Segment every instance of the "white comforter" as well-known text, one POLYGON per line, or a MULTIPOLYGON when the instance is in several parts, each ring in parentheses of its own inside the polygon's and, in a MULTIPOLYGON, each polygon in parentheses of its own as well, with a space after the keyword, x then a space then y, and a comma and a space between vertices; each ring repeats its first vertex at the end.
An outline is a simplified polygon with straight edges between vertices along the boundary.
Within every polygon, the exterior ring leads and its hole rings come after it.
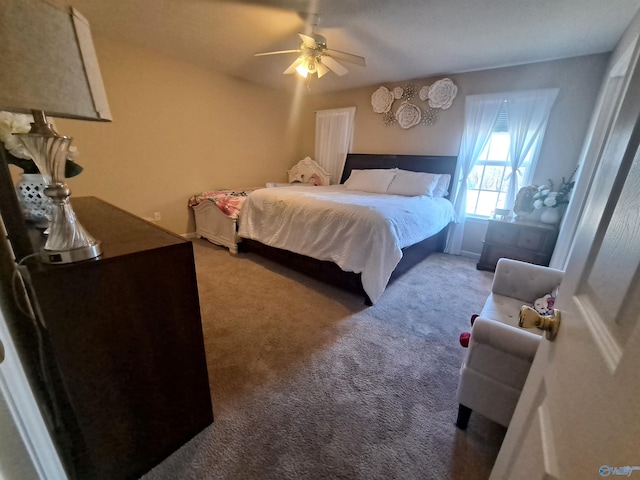
POLYGON ((240 215, 239 235, 275 247, 322 260, 332 261, 345 271, 360 273, 364 290, 374 304, 380 298, 394 269, 402 257, 402 248, 412 245, 437 233, 455 218, 453 206, 447 199, 424 196, 408 197, 347 190, 343 185, 319 187, 297 187, 293 186, 260 189, 253 192, 247 197, 240 215))

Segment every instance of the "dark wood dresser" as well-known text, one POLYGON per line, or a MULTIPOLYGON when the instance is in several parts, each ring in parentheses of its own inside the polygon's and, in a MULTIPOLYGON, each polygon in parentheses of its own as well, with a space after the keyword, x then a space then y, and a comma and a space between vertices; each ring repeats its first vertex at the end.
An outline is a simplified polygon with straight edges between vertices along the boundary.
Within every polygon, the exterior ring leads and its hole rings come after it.
POLYGON ((51 388, 55 392, 61 425, 57 440, 71 478, 83 479, 135 479, 148 471, 213 421, 192 244, 180 237, 100 200, 89 197, 71 199, 78 219, 93 236, 101 241, 103 255, 98 259, 64 265, 45 265, 30 261, 29 271, 35 297, 46 327, 44 331, 50 353, 49 364, 55 364, 57 381, 51 388))
POLYGON ((503 257, 545 266, 548 266, 554 249, 558 234, 558 226, 538 222, 489 220, 487 231, 480 259, 476 266, 480 270, 495 270, 498 259, 503 257))

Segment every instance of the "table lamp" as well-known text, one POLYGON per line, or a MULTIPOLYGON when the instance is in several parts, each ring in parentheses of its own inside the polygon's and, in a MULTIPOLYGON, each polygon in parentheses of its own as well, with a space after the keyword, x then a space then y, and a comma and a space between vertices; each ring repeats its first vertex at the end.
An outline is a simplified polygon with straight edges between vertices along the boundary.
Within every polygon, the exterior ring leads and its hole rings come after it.
POLYGON ((58 134, 47 120, 46 116, 84 120, 111 121, 111 116, 87 20, 75 8, 64 8, 46 0, 3 0, 0 10, 0 43, 2 50, 0 57, 0 110, 18 113, 31 113, 34 119, 29 133, 20 135, 20 139, 37 166, 46 183, 45 194, 52 200, 52 215, 48 237, 40 258, 47 263, 71 263, 101 256, 100 242, 93 238, 77 220, 69 199, 71 193, 65 178, 65 165, 72 138, 58 134))

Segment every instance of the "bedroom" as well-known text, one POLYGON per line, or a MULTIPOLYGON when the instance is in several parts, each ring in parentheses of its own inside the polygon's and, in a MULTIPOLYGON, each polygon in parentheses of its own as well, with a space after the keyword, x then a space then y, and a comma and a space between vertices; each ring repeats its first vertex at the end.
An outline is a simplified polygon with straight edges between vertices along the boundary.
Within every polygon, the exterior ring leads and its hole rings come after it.
MULTIPOLYGON (((147 219, 160 212, 158 224, 179 234, 194 233, 193 218, 184 200, 192 194, 212 188, 236 188, 286 181, 286 170, 306 156, 314 156, 315 110, 348 106, 357 106, 352 152, 368 153, 457 155, 464 115, 463 95, 557 86, 564 92, 554 107, 534 183, 542 183, 553 174, 554 180, 570 175, 576 164, 570 159, 578 157, 607 60, 606 53, 533 64, 449 75, 459 87, 459 96, 434 126, 407 130, 387 128, 371 109, 370 96, 378 85, 324 94, 315 92, 322 82, 312 85, 311 95, 303 97, 301 105, 296 105, 290 93, 275 90, 224 75, 169 54, 123 42, 92 24, 92 31, 113 116, 116 121, 106 124, 59 120, 59 127, 73 137, 84 163, 85 172, 69 181, 75 195, 94 195, 147 219), (104 138, 118 139, 104 146, 104 138)), ((444 75, 429 77, 403 78, 397 81, 379 83, 392 87, 410 82, 428 84, 444 75)), ((285 77, 282 81, 295 86, 294 78, 285 77)), ((479 252, 477 237, 472 251, 479 252)), ((265 68, 264 60, 257 67, 265 68)))
MULTIPOLYGON (((387 129, 370 109, 370 96, 376 85, 332 93, 311 95, 298 110, 290 95, 227 76, 164 53, 111 38, 108 33, 93 26, 94 39, 115 122, 110 125, 58 120, 59 129, 75 138, 86 172, 69 182, 76 196, 94 195, 143 217, 152 217, 154 212, 161 213, 159 225, 182 235, 195 231, 186 201, 189 195, 212 187, 260 185, 267 181, 286 181, 285 171, 301 158, 313 153, 314 111, 356 104, 358 108, 353 150, 383 153, 422 153, 427 145, 431 154, 457 154, 464 110, 461 96, 432 128, 406 131, 387 129), (291 111, 298 111, 298 117, 292 117, 291 111)), ((556 179, 570 174, 578 157, 608 59, 606 53, 518 66, 449 75, 464 92, 481 93, 552 85, 560 88, 564 94, 554 109, 535 182, 544 182, 552 169, 556 179)), ((477 227, 469 226, 468 252, 479 254, 483 223, 478 223, 477 227)), ((429 83, 441 76, 412 77, 384 84, 389 86, 402 85, 409 81, 429 83)))

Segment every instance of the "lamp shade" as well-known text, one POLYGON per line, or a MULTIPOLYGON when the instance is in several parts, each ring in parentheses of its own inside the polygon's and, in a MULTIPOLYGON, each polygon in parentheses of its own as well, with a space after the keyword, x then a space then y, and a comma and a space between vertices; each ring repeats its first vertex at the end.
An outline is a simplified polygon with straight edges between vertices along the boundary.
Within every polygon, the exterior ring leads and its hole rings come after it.
POLYGON ((0 0, 0 43, 2 50, 0 57, 0 110, 30 114, 32 110, 42 111, 48 115, 55 117, 104 121, 111 121, 111 115, 87 20, 74 8, 65 9, 43 0, 0 0))

